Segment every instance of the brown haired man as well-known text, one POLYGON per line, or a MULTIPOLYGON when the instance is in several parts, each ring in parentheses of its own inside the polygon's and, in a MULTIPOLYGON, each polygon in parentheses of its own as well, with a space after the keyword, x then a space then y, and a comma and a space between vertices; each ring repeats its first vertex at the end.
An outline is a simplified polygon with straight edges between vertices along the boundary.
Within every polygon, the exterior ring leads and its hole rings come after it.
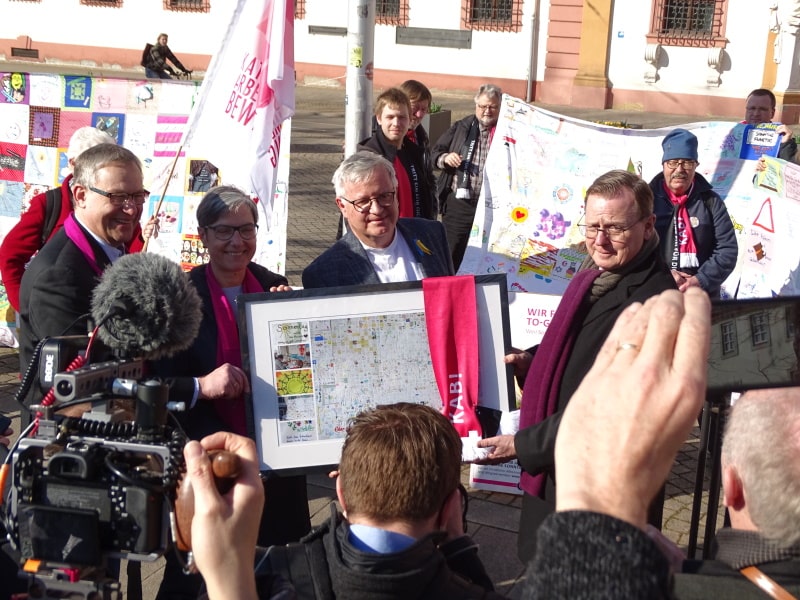
POLYGON ((384 157, 393 165, 398 179, 397 194, 399 203, 400 217, 418 217, 432 219, 436 219, 436 207, 433 188, 429 185, 432 178, 426 168, 423 149, 407 137, 411 119, 411 101, 400 88, 390 88, 379 95, 375 102, 375 115, 378 126, 373 136, 359 143, 358 149, 372 151, 384 157))
POLYGON ((332 507, 330 520, 297 544, 269 549, 258 570, 259 597, 274 597, 279 590, 301 600, 306 598, 387 599, 498 598, 478 556, 476 544, 464 534, 462 500, 459 485, 462 444, 457 433, 444 415, 429 407, 410 403, 396 403, 361 413, 351 421, 342 451, 336 487, 344 518, 332 507))

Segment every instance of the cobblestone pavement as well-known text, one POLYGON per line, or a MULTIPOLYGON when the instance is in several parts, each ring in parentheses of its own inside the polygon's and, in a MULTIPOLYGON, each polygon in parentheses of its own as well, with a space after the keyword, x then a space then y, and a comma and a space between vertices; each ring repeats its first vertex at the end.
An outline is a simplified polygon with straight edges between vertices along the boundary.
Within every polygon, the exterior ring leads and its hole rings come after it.
MULTIPOLYGON (((344 135, 344 91, 338 88, 297 86, 297 113, 293 122, 291 153, 287 263, 287 275, 292 285, 300 285, 301 270, 335 240, 338 221, 330 179, 341 158, 344 135)), ((521 503, 517 496, 472 490, 470 494, 469 532, 480 545, 480 554, 500 592, 519 598, 520 583, 524 578, 524 567, 516 557, 516 538, 521 503)), ((685 549, 687 542, 697 459, 699 431, 695 428, 680 452, 666 487, 667 496, 664 514, 664 534, 685 549)), ((590 120, 623 121, 640 124, 644 127, 657 127, 706 120, 706 116, 663 115, 630 111, 591 111, 560 107, 546 107, 555 111, 590 120)), ((17 417, 19 413, 13 399, 18 383, 18 362, 16 349, 0 348, 0 412, 17 417)), ((327 505, 335 496, 332 485, 326 477, 312 476, 309 480, 310 506, 315 524, 327 517, 327 505)), ((434 90, 435 101, 453 111, 453 120, 469 115, 473 106, 471 94, 439 94, 434 90)), ((153 598, 160 578, 161 562, 143 568, 145 598, 153 598)), ((468 471, 465 467, 462 478, 466 482, 468 471)))

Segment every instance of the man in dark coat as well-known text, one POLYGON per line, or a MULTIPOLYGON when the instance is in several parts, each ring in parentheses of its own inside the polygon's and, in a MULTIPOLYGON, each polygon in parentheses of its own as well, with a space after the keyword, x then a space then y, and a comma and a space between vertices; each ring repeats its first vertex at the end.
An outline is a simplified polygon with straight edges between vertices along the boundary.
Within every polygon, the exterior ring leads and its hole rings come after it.
POLYGON ((800 387, 770 390, 748 391, 738 399, 731 410, 723 439, 722 456, 724 504, 727 508, 731 525, 720 530, 716 535, 712 560, 689 560, 684 562, 683 573, 675 577, 675 596, 681 600, 715 597, 733 599, 763 597, 749 575, 741 570, 755 567, 796 597, 800 596, 800 509, 800 387))
MULTIPOLYGON (((128 150, 115 144, 99 144, 81 153, 75 160, 73 182, 74 212, 66 218, 63 228, 50 239, 32 261, 22 278, 20 290, 20 368, 23 375, 27 370, 37 345, 44 337, 87 334, 88 317, 91 307, 91 294, 105 268, 126 252, 126 248, 137 233, 143 205, 150 193, 143 188, 142 166, 138 158, 128 150)), ((28 401, 38 400, 42 397, 35 382, 28 401)))
POLYGON ((436 192, 455 269, 459 268, 466 249, 483 181, 483 170, 498 118, 502 93, 500 88, 491 84, 483 84, 475 97, 475 113, 453 124, 448 131, 439 138, 432 151, 431 157, 434 164, 442 170, 438 180, 436 192))
POLYGON ((705 178, 696 172, 698 161, 698 140, 691 132, 680 128, 672 131, 663 140, 662 171, 649 183, 654 197, 655 226, 659 236, 662 256, 670 268, 679 290, 684 291, 691 286, 702 287, 712 298, 720 296, 720 286, 735 268, 738 256, 738 245, 733 225, 724 203, 705 178))
POLYGON ((521 485, 524 491, 520 527, 518 546, 520 560, 527 562, 535 551, 535 537, 532 533, 553 509, 555 497, 554 447, 563 409, 589 369, 619 314, 628 306, 675 287, 674 281, 659 255, 651 192, 646 182, 626 171, 611 171, 599 177, 586 191, 584 229, 588 257, 570 283, 539 346, 533 350, 508 355, 506 361, 515 364, 515 371, 524 378, 520 431, 515 435, 509 434, 482 439, 477 445, 492 449, 486 462, 503 462, 517 458, 523 470, 521 485))
POLYGON ((344 160, 333 176, 337 205, 348 225, 348 233, 308 265, 302 275, 303 287, 311 288, 421 280, 425 277, 454 275, 441 222, 424 219, 399 219, 396 192, 397 181, 393 167, 386 159, 371 152, 361 151, 344 160))

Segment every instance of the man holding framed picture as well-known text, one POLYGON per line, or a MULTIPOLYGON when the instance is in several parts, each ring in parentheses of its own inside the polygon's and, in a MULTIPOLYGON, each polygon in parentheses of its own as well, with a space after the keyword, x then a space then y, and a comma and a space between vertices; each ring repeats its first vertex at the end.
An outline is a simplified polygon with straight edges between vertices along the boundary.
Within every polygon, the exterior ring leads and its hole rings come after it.
POLYGON ((337 205, 347 223, 347 233, 332 246, 307 266, 302 275, 303 287, 310 288, 414 281, 429 277, 454 275, 454 271, 442 224, 434 220, 407 218, 400 219, 396 194, 397 180, 393 167, 385 158, 370 152, 360 151, 345 159, 333 175, 337 205))

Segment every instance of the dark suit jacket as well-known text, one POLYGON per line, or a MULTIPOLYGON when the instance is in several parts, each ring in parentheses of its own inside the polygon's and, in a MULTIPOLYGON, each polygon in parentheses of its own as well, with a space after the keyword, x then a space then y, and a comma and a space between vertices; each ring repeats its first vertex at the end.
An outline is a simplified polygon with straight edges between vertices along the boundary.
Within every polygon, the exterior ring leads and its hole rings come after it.
MULTIPOLYGON (((83 335, 87 333, 88 314, 91 308, 91 294, 100 280, 78 247, 70 240, 62 228, 47 242, 33 260, 23 276, 20 289, 20 359, 21 373, 25 373, 36 345, 46 336, 83 335)), ((88 239, 99 267, 103 269, 110 265, 109 259, 98 243, 87 233, 88 239)))
MULTIPOLYGON (((302 279, 304 288, 313 288, 371 284, 378 284, 380 281, 362 245, 352 232, 348 232, 330 248, 309 264, 303 272, 302 279)), ((420 266, 425 277, 431 277, 455 275, 445 236, 444 228, 440 222, 424 219, 398 219, 397 230, 406 242, 420 266), (418 240, 431 254, 426 253, 416 244, 418 240)))

